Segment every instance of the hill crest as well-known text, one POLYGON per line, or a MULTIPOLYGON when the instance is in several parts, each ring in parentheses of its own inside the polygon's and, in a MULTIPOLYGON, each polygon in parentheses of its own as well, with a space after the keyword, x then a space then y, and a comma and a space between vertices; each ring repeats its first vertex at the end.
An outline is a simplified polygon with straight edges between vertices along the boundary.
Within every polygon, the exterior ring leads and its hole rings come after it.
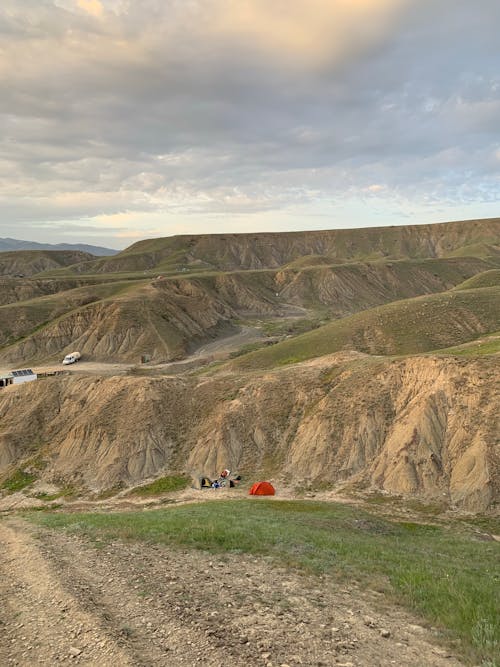
POLYGON ((104 247, 80 243, 74 244, 60 243, 56 244, 44 243, 15 239, 7 237, 5 238, 0 238, 0 252, 27 250, 31 250, 78 251, 85 252, 95 256, 107 256, 117 254, 117 250, 104 247))
POLYGON ((73 268, 77 272, 90 273, 149 271, 179 272, 198 270, 215 270, 222 271, 276 269, 306 257, 318 257, 318 264, 358 261, 439 258, 469 255, 479 257, 500 256, 500 218, 405 226, 310 231, 196 235, 180 235, 139 241, 112 257, 98 260, 73 268))

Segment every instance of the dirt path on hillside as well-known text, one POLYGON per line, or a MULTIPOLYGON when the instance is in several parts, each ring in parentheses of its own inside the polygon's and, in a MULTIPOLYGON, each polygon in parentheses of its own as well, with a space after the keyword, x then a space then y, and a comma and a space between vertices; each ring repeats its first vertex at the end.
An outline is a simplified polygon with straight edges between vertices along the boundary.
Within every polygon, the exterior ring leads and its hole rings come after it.
POLYGON ((435 633, 422 627, 412 616, 397 608, 388 608, 383 596, 324 578, 316 578, 273 566, 267 559, 238 555, 213 555, 200 551, 175 550, 158 545, 117 542, 98 548, 77 537, 35 528, 15 517, 0 520, 0 664, 20 666, 70 664, 104 666, 115 665, 192 667, 196 664, 281 667, 303 665, 358 667, 413 666, 457 667, 463 664, 436 645, 435 633))
POLYGON ((242 326, 240 332, 221 338, 219 338, 196 349, 191 356, 186 359, 187 360, 193 357, 208 356, 224 356, 239 349, 244 345, 257 342, 266 337, 261 330, 255 327, 242 326))
POLYGON ((67 373, 78 374, 123 375, 138 367, 149 371, 167 374, 171 373, 175 374, 212 361, 228 357, 230 353, 238 350, 244 345, 256 342, 266 338, 262 331, 256 327, 242 326, 239 332, 213 340, 202 345, 181 360, 156 364, 149 363, 145 365, 126 362, 102 362, 83 359, 77 363, 64 367, 59 364, 55 364, 43 366, 38 366, 34 369, 36 373, 50 373, 63 370, 67 373))

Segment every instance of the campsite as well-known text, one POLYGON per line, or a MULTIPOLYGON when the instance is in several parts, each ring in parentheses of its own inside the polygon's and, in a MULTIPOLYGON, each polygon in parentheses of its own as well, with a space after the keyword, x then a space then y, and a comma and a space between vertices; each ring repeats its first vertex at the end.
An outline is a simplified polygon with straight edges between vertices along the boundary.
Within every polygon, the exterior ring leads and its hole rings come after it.
MULTIPOLYGON (((0 665, 124 665, 272 667, 310 666, 496 667, 499 645, 498 398, 498 219, 433 225, 384 231, 274 235, 271 256, 265 235, 157 239, 116 255, 53 269, 49 276, 4 279, 3 330, 0 423, 0 665), (179 270, 179 252, 186 261, 212 263, 199 273, 179 270), (374 260, 367 240, 382 251, 374 260), (140 267, 158 263, 150 276, 140 267), (173 251, 171 271, 164 271, 173 251)), ((28 253, 26 267, 40 258, 28 253)), ((59 252, 58 261, 73 259, 59 252)))
POLYGON ((275 252, 266 258, 266 236, 162 238, 112 257, 53 270, 51 276, 4 280, 4 344, 0 349, 6 372, 1 375, 0 417, 0 665, 124 665, 274 667, 314 666, 497 667, 500 630, 497 413, 498 379, 498 220, 426 226, 433 251, 454 256, 426 257, 429 247, 416 226, 367 234, 383 252, 374 260, 362 234, 340 235, 334 232, 273 236, 275 252), (173 250, 190 261, 211 260, 211 268, 196 274, 164 266, 173 250), (347 254, 340 264, 334 254, 311 257, 312 244, 321 244, 324 252, 347 254), (158 262, 156 273, 146 276, 140 266, 158 262), (256 261, 270 263, 266 269, 251 269, 256 261))
POLYGON ((1 0, 0 22, 0 667, 500 667, 500 0, 82 0, 1 0))

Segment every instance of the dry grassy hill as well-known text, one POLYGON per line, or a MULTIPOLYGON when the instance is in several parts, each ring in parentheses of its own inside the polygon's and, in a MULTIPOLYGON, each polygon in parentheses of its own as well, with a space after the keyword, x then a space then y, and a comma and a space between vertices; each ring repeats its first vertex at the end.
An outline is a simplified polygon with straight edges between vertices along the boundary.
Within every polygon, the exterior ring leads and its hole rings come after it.
POLYGON ((130 370, 122 363, 116 376, 102 376, 96 371, 0 390, 0 481, 17 474, 28 483, 28 493, 35 493, 40 479, 86 492, 136 484, 150 477, 180 472, 213 474, 223 466, 238 469, 247 477, 275 476, 301 488, 346 485, 439 500, 476 512, 496 505, 500 489, 498 450, 498 355, 500 351, 500 219, 418 226, 305 233, 173 237, 141 242, 114 257, 81 261, 72 253, 44 253, 61 268, 52 269, 38 253, 12 253, 9 270, 42 271, 31 278, 2 278, 0 282, 0 363, 4 368, 60 361, 62 354, 78 348, 86 360, 137 364, 142 355, 149 355, 154 363, 183 359, 194 349, 244 326, 277 343, 237 357, 224 364, 168 377, 166 368, 147 366, 130 370))
POLYGON ((0 252, 0 275, 19 276, 31 276, 46 271, 67 267, 74 264, 78 264, 92 260, 94 256, 86 252, 65 250, 67 251, 31 250, 29 251, 20 251, 0 252))
POLYGON ((344 353, 270 372, 196 378, 90 377, 43 380, 0 394, 0 470, 5 478, 20 469, 31 476, 31 483, 42 480, 94 491, 122 485, 134 485, 154 475, 180 473, 211 475, 226 466, 252 479, 264 476, 285 479, 296 488, 326 488, 340 483, 354 489, 383 490, 479 511, 498 503, 500 488, 500 466, 498 446, 498 389, 494 368, 487 358, 469 359, 422 357, 394 360, 376 359, 356 353, 344 353))
MULTIPOLYGON (((280 323, 295 308, 310 317, 338 318, 398 299, 445 290, 490 267, 491 262, 476 258, 453 258, 440 260, 407 260, 266 271, 207 274, 196 278, 183 277, 101 282, 22 301, 12 302, 0 307, 0 360, 7 364, 32 363, 53 359, 76 347, 89 359, 104 361, 136 361, 146 353, 154 361, 168 361, 186 356, 192 348, 224 331, 228 334, 241 319, 262 318, 280 323)), ((463 342, 462 338, 451 336, 435 347, 463 342)), ((37 280, 38 289, 49 289, 50 280, 37 280)), ((72 284, 69 280, 54 279, 54 283, 64 288, 72 284)), ((484 329, 478 326, 477 331, 482 333, 484 329)))
POLYGON ((109 273, 149 271, 175 272, 190 270, 221 270, 226 271, 277 268, 296 262, 301 263, 306 256, 308 265, 352 261, 372 261, 377 259, 436 258, 456 256, 500 257, 500 219, 463 221, 429 225, 282 233, 228 234, 177 236, 141 241, 114 256, 80 264, 68 270, 74 273, 109 273))

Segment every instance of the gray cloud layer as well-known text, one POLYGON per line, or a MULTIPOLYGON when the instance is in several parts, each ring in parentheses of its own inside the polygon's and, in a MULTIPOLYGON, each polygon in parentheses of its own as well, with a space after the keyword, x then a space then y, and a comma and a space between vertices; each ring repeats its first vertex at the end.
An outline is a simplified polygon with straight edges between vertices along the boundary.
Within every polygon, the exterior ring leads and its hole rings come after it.
POLYGON ((4 0, 0 14, 0 221, 5 230, 11 222, 84 221, 103 215, 118 231, 122 212, 211 213, 241 213, 282 210, 289 206, 354 197, 397 197, 419 203, 494 202, 500 198, 500 59, 497 34, 500 27, 499 0, 439 0, 430 3, 419 0, 274 0, 113 0, 4 0))

